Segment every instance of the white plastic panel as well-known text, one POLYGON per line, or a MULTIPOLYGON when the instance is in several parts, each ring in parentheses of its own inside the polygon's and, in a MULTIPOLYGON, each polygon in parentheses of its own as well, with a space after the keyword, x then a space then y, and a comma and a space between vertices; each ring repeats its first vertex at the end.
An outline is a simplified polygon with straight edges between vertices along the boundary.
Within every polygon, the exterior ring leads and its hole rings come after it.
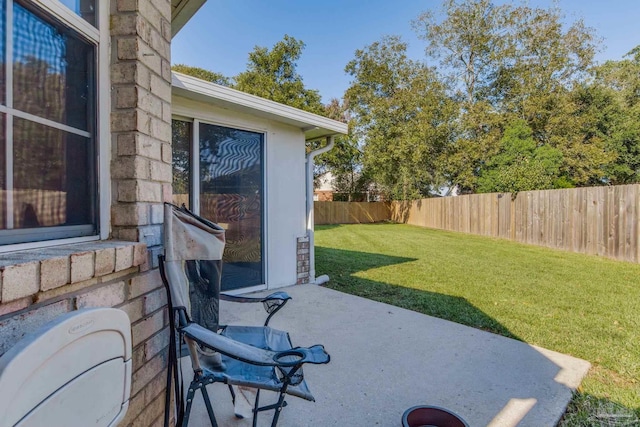
POLYGON ((115 359, 97 366, 81 375, 50 396, 27 415, 16 427, 36 427, 51 426, 80 427, 93 426, 108 427, 121 411, 123 403, 122 398, 122 386, 124 375, 124 365, 122 359, 115 359))
POLYGON ((29 426, 108 426, 121 416, 119 412, 126 409, 131 387, 131 335, 129 318, 123 311, 109 308, 99 308, 72 312, 46 325, 35 333, 27 336, 0 358, 0 427, 29 426))

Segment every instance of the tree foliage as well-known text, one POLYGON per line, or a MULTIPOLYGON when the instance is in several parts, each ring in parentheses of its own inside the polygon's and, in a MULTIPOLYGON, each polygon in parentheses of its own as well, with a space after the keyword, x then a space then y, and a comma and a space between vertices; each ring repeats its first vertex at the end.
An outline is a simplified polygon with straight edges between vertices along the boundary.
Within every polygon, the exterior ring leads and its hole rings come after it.
POLYGON ((500 142, 500 147, 498 153, 490 159, 482 170, 479 178, 478 192, 510 192, 514 193, 544 188, 561 187, 567 185, 560 177, 560 168, 563 161, 563 155, 559 150, 548 145, 538 145, 534 139, 532 130, 524 120, 519 119, 508 125, 500 142))
POLYGON ((609 151, 617 154, 616 158, 606 167, 606 174, 608 183, 615 184, 640 183, 640 45, 628 53, 621 61, 608 61, 595 69, 596 77, 594 82, 581 88, 580 94, 584 105, 592 118, 591 125, 588 130, 596 135, 604 141, 609 151))
POLYGON ((305 88, 302 77, 297 71, 297 63, 305 46, 303 42, 285 34, 283 39, 275 44, 271 50, 265 47, 256 46, 249 56, 247 70, 235 76, 234 88, 249 93, 307 111, 323 115, 324 111, 319 91, 305 88))
MULTIPOLYGON (((358 141, 352 134, 335 136, 333 149, 317 157, 315 161, 314 179, 317 181, 330 173, 333 178, 332 186, 334 191, 345 195, 348 201, 352 201, 356 195, 366 193, 370 182, 369 174, 362 167, 362 160, 363 154, 359 146, 358 141)), ((351 119, 346 103, 334 98, 325 107, 325 115, 332 119, 349 123, 351 119)))
MULTIPOLYGON (((495 166, 502 163, 508 141, 515 141, 507 132, 525 126, 531 130, 531 140, 538 149, 544 147, 547 152, 559 152, 563 159, 556 179, 533 179, 522 177, 520 187, 550 188, 604 183, 607 167, 617 155, 598 134, 585 132, 594 118, 588 112, 576 90, 583 82, 591 79, 597 42, 594 33, 579 20, 569 25, 563 25, 563 15, 558 8, 545 9, 513 4, 496 5, 489 0, 446 0, 442 14, 423 13, 413 24, 427 44, 426 55, 437 63, 440 71, 451 85, 451 96, 458 101, 459 115, 456 136, 445 152, 445 172, 451 184, 463 192, 486 191, 497 186, 487 184, 488 175, 497 178, 495 166)), ((509 170, 500 172, 503 176, 525 173, 532 164, 510 163, 509 170)))
POLYGON ((422 13, 413 23, 414 30, 427 42, 426 51, 427 56, 438 61, 442 70, 448 70, 448 77, 455 86, 457 98, 473 103, 478 97, 478 92, 482 91, 490 81, 500 61, 506 60, 504 54, 508 47, 508 39, 505 34, 509 29, 510 5, 496 6, 489 0, 466 1, 446 0, 443 5, 444 9, 441 15, 431 12, 422 13))
POLYGON ((225 86, 230 86, 232 80, 220 73, 193 66, 189 66, 184 64, 176 64, 171 67, 173 71, 188 75, 210 82, 218 84, 225 86))
POLYGON ((231 87, 238 90, 318 114, 325 114, 325 109, 318 91, 306 88, 301 75, 297 71, 297 62, 300 58, 305 46, 303 42, 285 34, 283 39, 275 44, 271 49, 260 46, 255 46, 248 56, 248 61, 246 70, 231 78, 220 73, 193 66, 179 64, 172 66, 172 70, 211 82, 231 87))
POLYGON ((441 178, 437 173, 436 161, 448 141, 453 113, 453 106, 446 96, 443 85, 438 81, 434 72, 422 63, 408 59, 406 51, 407 45, 397 37, 387 37, 382 40, 357 51, 353 60, 347 64, 346 70, 353 78, 353 82, 346 92, 345 97, 354 116, 352 131, 353 136, 366 142, 363 159, 365 168, 371 173, 372 178, 395 198, 406 199, 428 195, 440 184, 441 178))

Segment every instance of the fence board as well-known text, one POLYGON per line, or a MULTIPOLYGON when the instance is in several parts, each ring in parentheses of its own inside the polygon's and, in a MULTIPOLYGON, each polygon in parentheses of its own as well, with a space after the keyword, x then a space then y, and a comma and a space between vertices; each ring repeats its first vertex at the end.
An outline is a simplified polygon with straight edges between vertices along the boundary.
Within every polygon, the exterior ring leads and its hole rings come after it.
POLYGON ((521 242, 635 262, 640 262, 640 228, 638 224, 640 213, 640 184, 621 186, 599 187, 521 192, 514 199, 510 193, 495 193, 424 199, 411 202, 393 202, 388 212, 392 220, 420 226, 503 238, 521 242))
POLYGON ((640 262, 640 226, 640 184, 621 186, 599 187, 521 192, 514 199, 510 193, 496 193, 425 199, 408 202, 381 203, 315 202, 315 224, 366 223, 388 220, 427 227, 495 237, 582 253, 593 254, 633 262, 640 262))
MULTIPOLYGON (((314 221, 316 225, 329 224, 373 223, 388 220, 392 217, 391 206, 389 203, 381 202, 314 202, 314 221)), ((402 206, 395 206, 393 216, 401 216, 402 206)), ((419 215, 419 211, 410 206, 410 216, 419 215)))

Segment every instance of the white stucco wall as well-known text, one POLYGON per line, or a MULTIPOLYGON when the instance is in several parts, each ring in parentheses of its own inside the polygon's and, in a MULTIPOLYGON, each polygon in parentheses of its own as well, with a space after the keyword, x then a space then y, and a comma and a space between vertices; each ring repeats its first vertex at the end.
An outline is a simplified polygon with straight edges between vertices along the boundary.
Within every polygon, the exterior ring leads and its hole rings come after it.
POLYGON ((265 234, 266 280, 269 289, 296 284, 296 238, 305 235, 305 154, 304 133, 297 127, 253 116, 245 113, 237 112, 181 97, 175 96, 171 99, 174 118, 195 119, 208 123, 264 133, 265 137, 265 234))

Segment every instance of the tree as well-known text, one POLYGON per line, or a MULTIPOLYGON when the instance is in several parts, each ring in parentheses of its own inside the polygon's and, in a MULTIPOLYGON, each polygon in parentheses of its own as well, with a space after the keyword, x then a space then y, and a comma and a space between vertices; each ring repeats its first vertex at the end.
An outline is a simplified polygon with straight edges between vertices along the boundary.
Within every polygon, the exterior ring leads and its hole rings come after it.
POLYGON ((172 70, 211 82, 231 87, 235 89, 271 100, 318 114, 325 114, 319 91, 305 88, 302 78, 297 72, 297 63, 305 46, 303 42, 285 34, 283 39, 274 45, 271 50, 265 47, 255 46, 253 51, 249 53, 247 70, 230 79, 222 74, 197 67, 180 64, 172 66, 172 70))
POLYGON ((220 73, 215 72, 194 66, 190 66, 182 64, 176 64, 171 67, 173 71, 188 75, 207 81, 225 86, 231 86, 231 80, 227 77, 220 73))
POLYGON ((477 100, 478 94, 489 82, 500 62, 505 59, 504 53, 508 46, 507 32, 510 26, 510 5, 496 6, 489 0, 478 0, 466 1, 446 0, 443 5, 444 20, 432 12, 424 12, 412 23, 419 36, 427 42, 426 53, 428 57, 439 60, 441 68, 449 71, 449 78, 455 85, 458 97, 470 104, 477 100))
POLYGON ((234 88, 249 93, 294 107, 318 114, 323 114, 324 110, 319 92, 315 90, 307 89, 304 85, 302 77, 298 74, 296 61, 298 61, 305 46, 303 42, 285 34, 283 39, 274 45, 271 50, 265 47, 256 46, 249 56, 247 70, 234 77, 235 83, 234 88))
POLYGON ((445 0, 441 14, 423 13, 413 23, 414 28, 427 45, 425 52, 428 58, 439 65, 439 70, 450 88, 451 96, 457 103, 457 119, 454 137, 444 149, 441 158, 442 174, 446 177, 449 187, 455 188, 462 193, 476 192, 480 167, 497 153, 505 119, 501 113, 495 109, 486 95, 496 71, 508 56, 510 44, 508 34, 510 30, 510 5, 496 6, 489 0, 458 1, 445 0))
POLYGON ((558 8, 543 9, 511 4, 497 6, 489 0, 446 0, 443 15, 424 14, 413 24, 427 44, 427 56, 439 62, 441 70, 454 87, 460 113, 456 137, 447 149, 446 172, 452 184, 464 192, 475 192, 478 188, 480 174, 496 155, 504 148, 502 139, 507 128, 516 120, 524 120, 537 146, 547 146, 562 153, 563 162, 559 173, 565 178, 557 183, 576 185, 589 185, 603 182, 605 166, 615 157, 601 138, 585 136, 584 129, 591 118, 581 113, 579 99, 575 97, 574 88, 590 76, 594 53, 597 46, 593 31, 579 21, 563 27, 563 17, 558 8))
POLYGON ((608 61, 596 68, 596 79, 592 84, 583 86, 579 94, 584 109, 591 118, 587 130, 605 141, 608 150, 617 153, 617 157, 606 167, 606 174, 608 182, 612 184, 623 184, 640 182, 640 45, 625 55, 625 59, 618 61, 608 61))
POLYGON ((385 37, 380 41, 356 51, 354 59, 347 64, 346 71, 354 78, 344 97, 353 116, 353 136, 364 143, 364 167, 369 170, 374 181, 385 188, 393 198, 404 200, 428 195, 438 188, 442 181, 438 173, 437 161, 451 134, 451 123, 454 117, 453 105, 446 96, 443 85, 439 83, 434 72, 422 63, 408 59, 406 52, 407 46, 399 37, 385 37))
POLYGON ((579 97, 575 97, 577 88, 592 77, 593 58, 596 48, 596 40, 592 30, 584 26, 583 21, 577 21, 565 28, 562 23, 563 16, 558 8, 542 9, 521 6, 513 10, 515 27, 514 36, 515 43, 514 59, 498 71, 498 77, 492 89, 496 102, 505 113, 524 119, 532 129, 535 140, 540 145, 546 145, 561 150, 564 160, 560 170, 566 181, 578 186, 602 184, 605 177, 605 167, 617 155, 608 149, 604 140, 597 135, 585 132, 592 120, 591 115, 585 113, 579 97))
MULTIPOLYGON (((333 149, 317 157, 315 162, 314 179, 318 179, 330 172, 333 177, 333 188, 335 192, 345 194, 347 201, 353 201, 357 195, 365 193, 370 182, 369 176, 362 166, 362 160, 363 154, 355 137, 351 133, 347 135, 340 135, 335 137, 335 144, 333 149)), ((325 115, 329 118, 347 123, 351 121, 347 104, 334 98, 325 107, 325 115)))
POLYGON ((562 153, 558 150, 547 145, 538 146, 533 137, 531 129, 524 120, 518 119, 508 125, 501 140, 500 149, 481 170, 479 179, 478 192, 514 192, 563 187, 567 185, 560 177, 560 169, 563 159, 562 153))

